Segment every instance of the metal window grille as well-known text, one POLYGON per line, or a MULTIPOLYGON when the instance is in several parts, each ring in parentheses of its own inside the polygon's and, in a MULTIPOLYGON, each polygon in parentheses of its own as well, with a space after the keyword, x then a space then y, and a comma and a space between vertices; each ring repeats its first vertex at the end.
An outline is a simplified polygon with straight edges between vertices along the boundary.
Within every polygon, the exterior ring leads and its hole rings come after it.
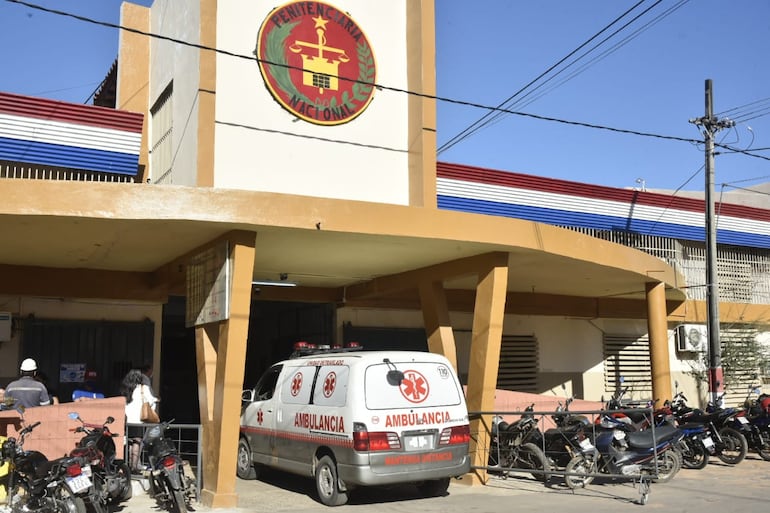
POLYGON ((162 184, 173 184, 173 139, 172 135, 173 131, 173 84, 170 84, 160 96, 150 111, 151 117, 151 125, 150 173, 155 183, 162 184))
POLYGON ((537 377, 539 364, 537 339, 533 336, 503 335, 502 339, 497 381, 497 389, 537 393, 537 377))
POLYGON ((604 371, 605 393, 612 393, 622 387, 628 387, 633 394, 638 396, 641 392, 644 397, 652 393, 652 385, 651 366, 649 346, 649 340, 647 336, 635 336, 613 335, 606 334, 603 339, 604 357, 604 371))

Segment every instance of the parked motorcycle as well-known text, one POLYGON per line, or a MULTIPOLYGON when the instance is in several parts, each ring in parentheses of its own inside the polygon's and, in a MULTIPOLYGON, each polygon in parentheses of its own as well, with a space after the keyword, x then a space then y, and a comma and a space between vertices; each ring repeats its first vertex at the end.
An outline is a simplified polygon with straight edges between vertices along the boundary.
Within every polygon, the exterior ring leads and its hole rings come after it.
POLYGON ((493 425, 489 461, 489 466, 496 467, 492 471, 501 471, 506 478, 512 469, 533 470, 532 476, 541 481, 545 481, 549 478, 550 465, 544 453, 539 444, 542 440, 542 435, 538 426, 538 422, 531 413, 534 408, 534 403, 525 409, 521 417, 511 424, 497 418, 493 425))
POLYGON ((77 412, 72 412, 68 415, 71 420, 76 420, 82 424, 70 430, 85 435, 78 441, 75 448, 70 452, 70 456, 82 458, 90 464, 94 486, 99 496, 101 503, 105 506, 119 503, 130 499, 132 495, 131 473, 129 467, 123 459, 116 458, 116 449, 113 438, 121 435, 110 431, 108 425, 114 422, 114 418, 109 415, 104 424, 96 424, 86 423, 77 412))
POLYGON ((767 394, 762 394, 758 386, 752 385, 749 389, 744 405, 744 409, 738 412, 736 419, 747 427, 745 433, 749 449, 757 452, 762 459, 770 462, 770 396, 767 394), (754 394, 758 395, 756 399, 751 399, 754 394))
POLYGON ((147 429, 142 441, 143 447, 147 454, 149 461, 149 468, 146 474, 150 484, 150 494, 165 508, 174 513, 186 513, 188 504, 197 500, 197 486, 194 478, 185 473, 185 466, 173 441, 165 436, 170 422, 162 422, 147 429))
POLYGON ((586 430, 590 430, 590 421, 586 416, 569 412, 569 406, 574 401, 574 397, 568 397, 564 405, 560 402, 551 418, 556 427, 545 430, 543 434, 543 439, 537 444, 542 446, 548 461, 552 468, 565 468, 574 455, 580 452, 580 442, 586 435, 586 430))
MULTIPOLYGON (((591 483, 597 474, 606 474, 610 477, 615 476, 625 476, 649 483, 649 481, 664 482, 671 480, 681 467, 681 461, 674 449, 683 436, 682 431, 670 424, 665 424, 659 427, 638 431, 628 427, 628 423, 604 412, 594 434, 593 440, 585 437, 581 442, 581 452, 574 456, 565 469, 565 481, 571 489, 583 487, 591 483)), ((646 501, 646 490, 642 500, 646 501)))
POLYGON ((687 406, 687 399, 680 390, 675 395, 671 402, 671 411, 679 424, 698 424, 703 425, 714 444, 714 454, 724 463, 734 465, 739 463, 745 458, 748 448, 746 437, 742 432, 739 421, 734 420, 739 411, 732 409, 721 409, 710 406, 711 412, 707 412, 687 406))
POLYGON ((88 465, 83 465, 80 458, 68 456, 49 461, 40 451, 24 450, 23 446, 27 435, 40 425, 39 421, 29 425, 25 425, 19 434, 18 440, 14 437, 7 438, 0 449, 0 464, 9 462, 7 503, 12 513, 86 513, 86 501, 95 506, 100 513, 98 498, 95 494, 91 479, 84 472, 88 465))

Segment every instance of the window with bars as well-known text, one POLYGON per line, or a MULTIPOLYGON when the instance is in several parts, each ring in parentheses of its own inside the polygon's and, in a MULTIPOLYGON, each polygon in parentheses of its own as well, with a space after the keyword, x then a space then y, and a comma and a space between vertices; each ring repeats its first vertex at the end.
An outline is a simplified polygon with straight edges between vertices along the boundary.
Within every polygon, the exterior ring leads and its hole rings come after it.
POLYGON ((536 338, 532 336, 503 335, 502 339, 497 381, 497 389, 537 393, 537 376, 539 367, 538 346, 536 338))

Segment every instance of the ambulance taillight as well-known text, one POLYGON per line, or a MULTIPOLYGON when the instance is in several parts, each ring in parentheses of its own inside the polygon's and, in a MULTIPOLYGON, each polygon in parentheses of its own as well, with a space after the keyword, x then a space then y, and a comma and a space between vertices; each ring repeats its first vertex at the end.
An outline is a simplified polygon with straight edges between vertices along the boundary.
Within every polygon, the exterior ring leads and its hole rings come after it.
POLYGON ((397 450, 401 449, 401 444, 397 433, 393 432, 369 432, 364 424, 360 423, 354 423, 353 428, 353 449, 359 452, 372 452, 393 450, 397 450))
POLYGON ((446 445, 456 445, 469 443, 470 439, 470 434, 469 425, 465 424, 466 425, 455 426, 443 429, 439 438, 439 446, 446 445))

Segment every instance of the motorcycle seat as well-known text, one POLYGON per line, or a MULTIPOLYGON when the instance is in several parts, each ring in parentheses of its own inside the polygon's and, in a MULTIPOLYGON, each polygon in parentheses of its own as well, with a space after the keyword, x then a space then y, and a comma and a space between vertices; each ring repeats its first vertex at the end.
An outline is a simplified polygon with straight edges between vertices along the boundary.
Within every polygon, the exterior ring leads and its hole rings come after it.
POLYGON ((677 427, 670 425, 665 425, 654 429, 654 438, 653 435, 653 430, 649 429, 628 433, 627 438, 629 446, 636 448, 651 448, 671 438, 676 434, 681 432, 677 427))

